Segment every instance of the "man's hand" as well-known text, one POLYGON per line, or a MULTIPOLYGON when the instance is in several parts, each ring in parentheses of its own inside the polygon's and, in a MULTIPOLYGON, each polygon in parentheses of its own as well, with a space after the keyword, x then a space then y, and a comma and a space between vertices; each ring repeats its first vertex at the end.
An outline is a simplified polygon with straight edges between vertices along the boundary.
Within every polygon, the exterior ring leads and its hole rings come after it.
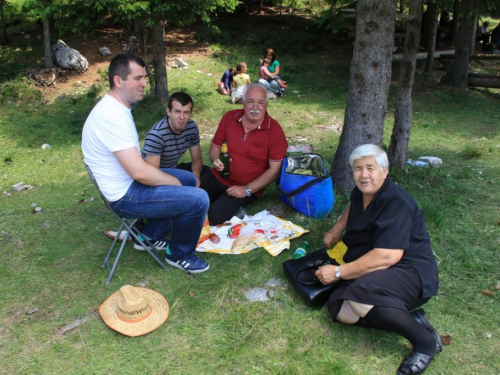
POLYGON ((200 177, 200 175, 195 173, 193 173, 196 179, 196 187, 200 187, 201 182, 200 177))
POLYGON ((236 198, 245 198, 246 196, 246 188, 243 186, 238 186, 234 185, 236 186, 232 186, 227 189, 226 192, 228 195, 228 196, 236 198))
POLYGON ((217 171, 221 172, 224 168, 224 164, 218 159, 220 158, 216 158, 213 162, 214 167, 217 171))

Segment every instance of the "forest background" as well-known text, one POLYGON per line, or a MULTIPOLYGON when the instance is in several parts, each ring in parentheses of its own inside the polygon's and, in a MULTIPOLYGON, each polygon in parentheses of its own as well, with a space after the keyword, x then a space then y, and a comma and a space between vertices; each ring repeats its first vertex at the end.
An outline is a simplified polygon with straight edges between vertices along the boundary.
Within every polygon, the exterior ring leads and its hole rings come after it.
MULTIPOLYGON (((110 243, 101 231, 116 228, 116 221, 105 209, 84 169, 80 147, 81 128, 89 111, 107 89, 106 68, 111 57, 100 56, 98 49, 106 44, 116 54, 134 32, 113 22, 86 35, 54 34, 87 57, 91 67, 84 73, 61 71, 55 87, 35 88, 25 72, 44 66, 41 24, 21 16, 7 29, 13 40, 0 48, 0 193, 0 255, 0 353, 3 373, 84 374, 96 373, 255 374, 392 374, 410 346, 395 334, 332 324, 326 310, 309 310, 286 283, 273 289, 274 294, 270 302, 250 303, 245 298, 246 291, 264 286, 273 276, 284 281, 281 264, 304 239, 314 248, 321 246, 323 234, 348 202, 345 194, 337 194, 334 214, 321 220, 307 219, 280 202, 275 188, 269 187, 261 200, 247 209, 251 214, 266 209, 307 228, 311 232, 292 242, 292 248, 273 258, 261 248, 240 256, 201 255, 211 264, 211 271, 192 279, 175 270, 163 271, 144 254, 128 248, 109 287, 104 285, 106 271, 99 266, 110 243), (170 303, 171 315, 165 324, 149 335, 133 339, 112 332, 102 321, 96 311, 105 298, 124 284, 145 285, 163 294, 170 303), (11 186, 21 182, 34 188, 15 192, 11 186)), ((499 91, 494 89, 457 89, 441 82, 446 73, 437 62, 433 74, 425 74, 422 61, 417 66, 413 97, 413 121, 408 157, 436 156, 444 160, 441 168, 419 168, 408 166, 391 172, 392 178, 414 196, 423 210, 440 270, 440 294, 425 306, 429 317, 449 344, 430 367, 428 373, 499 374, 498 261, 500 207, 499 132, 499 91)), ((215 83, 225 69, 245 60, 254 82, 264 47, 276 45, 285 78, 290 82, 289 96, 269 102, 269 113, 281 123, 291 144, 308 143, 330 163, 336 151, 344 120, 354 33, 352 22, 339 34, 317 27, 306 8, 264 6, 260 13, 245 11, 213 20, 222 33, 211 36, 199 22, 185 27, 166 26, 166 63, 171 66, 176 56, 188 62, 189 70, 167 69, 169 92, 184 90, 195 98, 194 119, 199 123, 204 157, 221 115, 235 106, 215 92, 215 83)), ((164 115, 164 107, 148 95, 134 111, 141 141, 150 127, 164 115)), ((394 120, 394 101, 399 65, 394 63, 387 110, 384 126, 383 144, 387 149, 394 120)), ((498 61, 472 61, 470 70, 497 73, 498 61)), ((444 35, 442 49, 452 46, 444 35)), ((394 47, 400 51, 403 43, 397 40, 394 47)))

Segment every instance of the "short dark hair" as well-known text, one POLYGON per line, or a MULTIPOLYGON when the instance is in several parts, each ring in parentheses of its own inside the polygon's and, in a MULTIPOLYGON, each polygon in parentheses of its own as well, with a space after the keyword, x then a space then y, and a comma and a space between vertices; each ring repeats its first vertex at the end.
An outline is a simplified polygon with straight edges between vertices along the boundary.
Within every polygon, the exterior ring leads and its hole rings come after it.
POLYGON ((114 77, 118 75, 121 79, 126 80, 130 73, 131 75, 130 62, 134 62, 140 66, 144 68, 145 64, 143 60, 139 57, 132 54, 119 54, 111 60, 108 72, 109 83, 110 85, 110 89, 113 89, 115 85, 114 82, 114 77))
POLYGON ((191 110, 192 110, 194 106, 192 97, 186 93, 182 92, 175 92, 169 97, 167 106, 169 110, 172 110, 173 106, 172 104, 174 100, 175 101, 179 102, 182 106, 187 106, 190 102, 192 106, 191 110))

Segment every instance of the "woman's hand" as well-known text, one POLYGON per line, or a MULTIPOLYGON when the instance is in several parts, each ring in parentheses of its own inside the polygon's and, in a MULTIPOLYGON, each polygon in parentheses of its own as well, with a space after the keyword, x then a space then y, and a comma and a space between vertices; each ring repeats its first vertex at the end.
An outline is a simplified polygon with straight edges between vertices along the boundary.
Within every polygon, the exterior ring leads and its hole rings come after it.
POLYGON ((336 266, 331 265, 327 265, 318 269, 315 273, 316 276, 321 283, 325 285, 331 284, 339 280, 335 277, 336 266))
POLYGON ((331 248, 332 245, 337 242, 341 240, 342 231, 339 227, 339 226, 335 225, 334 227, 325 233, 323 241, 325 245, 327 248, 331 248))

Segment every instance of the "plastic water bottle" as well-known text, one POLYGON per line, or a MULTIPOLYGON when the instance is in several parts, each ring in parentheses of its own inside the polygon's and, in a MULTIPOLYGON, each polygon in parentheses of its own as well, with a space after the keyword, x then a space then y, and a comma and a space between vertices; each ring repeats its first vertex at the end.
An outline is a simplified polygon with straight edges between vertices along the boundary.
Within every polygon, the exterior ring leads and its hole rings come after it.
POLYGON ((296 250, 293 255, 292 259, 297 259, 302 257, 306 255, 307 251, 308 243, 307 241, 304 241, 302 245, 296 249, 296 250))

